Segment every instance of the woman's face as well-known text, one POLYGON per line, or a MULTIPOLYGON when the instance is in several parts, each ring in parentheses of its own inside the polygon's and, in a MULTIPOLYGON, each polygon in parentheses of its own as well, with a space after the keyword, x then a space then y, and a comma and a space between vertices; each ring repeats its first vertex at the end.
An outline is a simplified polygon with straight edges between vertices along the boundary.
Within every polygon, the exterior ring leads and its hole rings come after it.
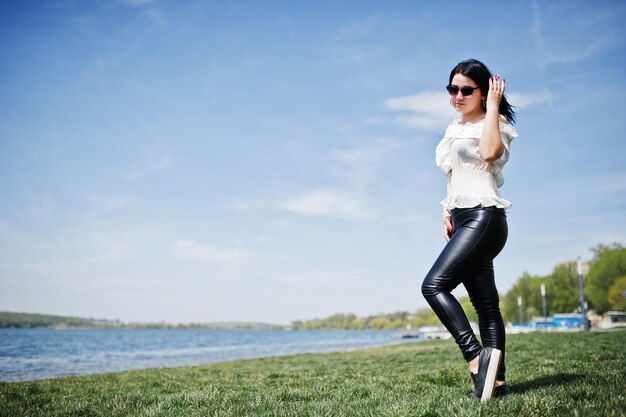
POLYGON ((471 95, 463 96, 460 89, 467 86, 472 87, 477 87, 477 84, 472 79, 461 74, 455 74, 452 80, 451 85, 459 88, 459 92, 455 96, 451 96, 451 102, 454 108, 459 112, 465 115, 473 115, 483 113, 484 111, 481 104, 483 99, 487 96, 483 96, 481 90, 479 89, 474 90, 471 95))

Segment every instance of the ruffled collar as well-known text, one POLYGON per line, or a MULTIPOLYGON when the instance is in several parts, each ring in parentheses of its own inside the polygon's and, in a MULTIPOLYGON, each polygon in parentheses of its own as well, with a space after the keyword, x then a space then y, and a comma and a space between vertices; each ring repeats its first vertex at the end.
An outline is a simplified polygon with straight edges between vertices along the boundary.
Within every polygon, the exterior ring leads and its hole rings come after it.
POLYGON ((484 124, 485 118, 482 119, 475 122, 469 122, 461 123, 461 118, 456 118, 458 119, 453 120, 451 124, 451 125, 455 125, 463 127, 470 127, 475 125, 484 124))
POLYGON ((471 122, 460 124, 460 118, 451 123, 448 127, 445 132, 444 137, 460 139, 465 138, 478 138, 481 136, 484 126, 484 120, 473 123, 471 122))
MULTIPOLYGON (((461 124, 460 121, 460 117, 451 123, 445 131, 444 138, 465 139, 476 138, 480 138, 484 125, 485 120, 484 119, 474 122, 468 122, 461 124)), ((499 121, 499 127, 500 131, 508 135, 511 139, 518 136, 514 128, 510 123, 506 123, 502 121, 499 121)))

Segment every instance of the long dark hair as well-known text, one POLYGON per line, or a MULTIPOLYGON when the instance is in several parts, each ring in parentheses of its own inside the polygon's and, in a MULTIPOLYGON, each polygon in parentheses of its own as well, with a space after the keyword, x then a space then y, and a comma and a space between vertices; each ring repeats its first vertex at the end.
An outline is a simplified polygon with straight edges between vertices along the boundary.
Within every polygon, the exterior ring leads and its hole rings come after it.
MULTIPOLYGON (((450 74, 449 81, 450 85, 455 74, 460 74, 470 78, 475 82, 485 96, 489 90, 489 80, 492 75, 486 65, 475 59, 469 59, 461 62, 454 67, 450 74)), ((499 113, 505 117, 509 123, 514 124, 516 117, 513 107, 508 101, 505 94, 502 96, 499 107, 499 113)))

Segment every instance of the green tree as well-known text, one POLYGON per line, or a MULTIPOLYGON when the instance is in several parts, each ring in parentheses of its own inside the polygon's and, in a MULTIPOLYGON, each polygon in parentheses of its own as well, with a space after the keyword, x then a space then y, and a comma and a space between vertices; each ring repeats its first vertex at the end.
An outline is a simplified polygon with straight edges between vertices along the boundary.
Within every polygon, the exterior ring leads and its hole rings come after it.
POLYGON ((609 302, 611 309, 617 311, 621 311, 626 310, 626 276, 623 276, 615 280, 608 292, 608 296, 609 302))
POLYGON ((370 321, 370 328, 379 330, 392 328, 392 322, 388 317, 384 316, 377 316, 370 321))
POLYGON ((469 321, 479 322, 478 321, 478 320, 476 312, 472 303, 469 296, 463 296, 465 297, 460 297, 458 300, 462 307, 469 321))
POLYGON ((590 249, 594 254, 594 256, 591 262, 593 263, 597 262, 601 254, 609 250, 620 249, 624 248, 623 247, 620 243, 616 242, 613 243, 608 245, 603 244, 599 244, 594 247, 590 248, 590 249))
POLYGON ((516 322, 519 320, 518 315, 518 309, 517 298, 522 297, 522 321, 529 321, 535 316, 540 316, 542 313, 542 303, 541 298, 540 285, 546 281, 546 277, 532 276, 525 272, 511 289, 507 292, 503 298, 502 309, 503 318, 505 321, 516 322))
POLYGON ((434 325, 438 326, 442 324, 434 312, 430 307, 426 307, 418 309, 416 313, 409 323, 413 328, 417 328, 425 326, 430 326, 434 325))
POLYGON ((609 289, 619 277, 626 275, 626 248, 618 247, 614 243, 613 247, 608 247, 599 245, 595 250, 596 256, 590 266, 585 285, 585 294, 594 309, 601 313, 608 311, 611 307, 608 296, 609 289))
POLYGON ((552 272, 546 279, 546 297, 548 314, 561 313, 568 313, 576 310, 579 305, 579 289, 577 267, 575 262, 568 262, 557 265, 552 272))

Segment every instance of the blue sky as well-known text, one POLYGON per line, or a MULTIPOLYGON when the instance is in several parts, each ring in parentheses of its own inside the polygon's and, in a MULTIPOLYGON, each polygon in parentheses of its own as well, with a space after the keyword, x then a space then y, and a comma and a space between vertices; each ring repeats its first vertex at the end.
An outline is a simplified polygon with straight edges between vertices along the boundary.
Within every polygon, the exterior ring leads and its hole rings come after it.
POLYGON ((0 3, 0 310, 62 314, 139 321, 257 321, 284 323, 342 312, 365 315, 426 307, 418 288, 443 245, 439 201, 445 197, 445 179, 434 163, 434 150, 447 124, 455 117, 444 88, 451 68, 462 59, 476 57, 507 79, 507 94, 518 112, 518 138, 513 142, 502 194, 513 203, 508 244, 495 263, 500 292, 506 292, 524 272, 546 275, 559 262, 592 257, 589 248, 599 243, 625 242, 626 179, 623 117, 626 5, 616 1, 543 1, 473 2, 471 7, 448 1, 233 2, 140 0, 114 1, 14 1, 0 3))

